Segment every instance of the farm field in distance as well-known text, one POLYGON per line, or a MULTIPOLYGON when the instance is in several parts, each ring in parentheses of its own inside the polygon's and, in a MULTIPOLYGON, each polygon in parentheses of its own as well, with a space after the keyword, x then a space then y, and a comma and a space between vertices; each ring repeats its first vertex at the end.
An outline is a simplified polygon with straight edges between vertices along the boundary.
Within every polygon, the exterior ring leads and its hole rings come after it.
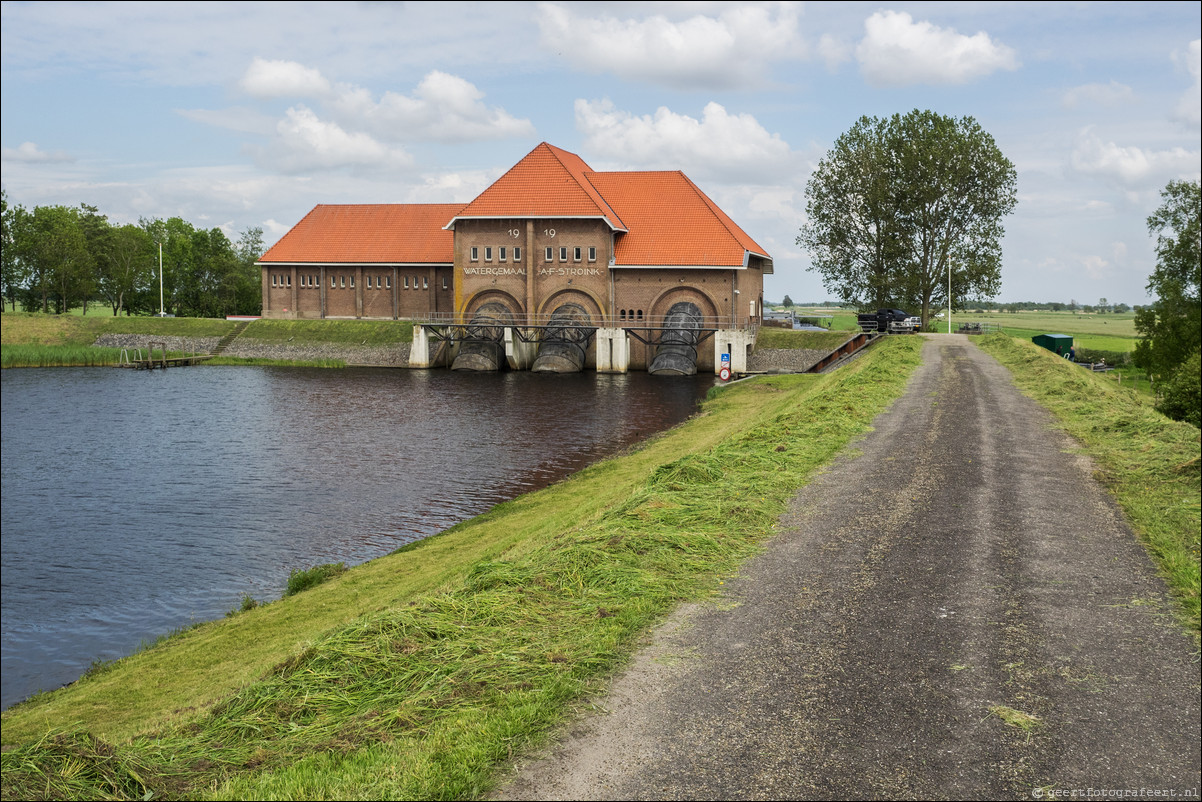
POLYGON ((1039 334, 1073 334, 1077 346, 1098 350, 1132 352, 1139 339, 1134 326, 1134 313, 1118 314, 1107 314, 1040 311, 1022 311, 1014 313, 995 311, 979 312, 958 312, 953 315, 953 331, 958 322, 980 321, 999 324, 1008 335, 1029 338, 1039 334))
MULTIPOLYGON (((1106 351, 1132 352, 1138 339, 1134 326, 1134 313, 1116 314, 1040 311, 1022 311, 1015 313, 996 311, 968 311, 956 310, 952 317, 953 333, 961 323, 976 322, 998 324, 1008 335, 1029 339, 1035 335, 1056 333, 1073 335, 1078 347, 1106 351)), ((826 315, 832 318, 831 329, 835 331, 857 331, 857 313, 853 310, 839 308, 795 306, 792 310, 799 315, 826 315)), ((945 332, 947 323, 946 318, 932 322, 934 331, 945 332)))

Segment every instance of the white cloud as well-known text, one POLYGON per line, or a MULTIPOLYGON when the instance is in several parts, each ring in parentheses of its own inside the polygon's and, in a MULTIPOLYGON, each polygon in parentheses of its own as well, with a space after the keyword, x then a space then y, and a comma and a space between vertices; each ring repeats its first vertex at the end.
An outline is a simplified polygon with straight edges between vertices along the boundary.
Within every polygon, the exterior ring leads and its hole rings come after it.
POLYGON ((423 78, 411 96, 387 91, 377 103, 366 90, 351 86, 340 87, 338 97, 330 104, 343 122, 366 128, 380 138, 394 140, 427 140, 443 142, 463 142, 510 137, 526 137, 535 135, 534 125, 528 120, 516 118, 502 109, 490 108, 483 103, 484 94, 473 84, 459 77, 438 71, 432 71, 423 78))
POLYGON ((2 155, 3 161, 31 164, 65 163, 74 161, 73 157, 62 151, 48 152, 44 151, 36 144, 32 142, 25 142, 16 148, 3 148, 2 155))
POLYGON ((652 115, 636 116, 628 112, 615 110, 611 101, 589 101, 578 99, 575 104, 577 129, 585 136, 584 150, 628 164, 663 169, 682 169, 692 177, 705 176, 743 183, 777 183, 790 172, 794 159, 788 144, 777 134, 770 134, 751 114, 730 115, 723 106, 713 102, 706 105, 700 120, 661 107, 652 115))
POLYGON ((1175 110, 1173 118, 1188 125, 1197 126, 1202 123, 1202 40, 1194 40, 1189 44, 1187 54, 1179 60, 1184 62, 1184 66, 1192 77, 1192 85, 1182 97, 1175 110))
POLYGON ((824 34, 820 37, 817 49, 817 53, 829 70, 833 71, 841 64, 852 59, 852 47, 846 42, 838 39, 829 34, 824 34))
POLYGON ((1078 139, 1071 156, 1071 167, 1078 172, 1099 176, 1117 181, 1128 188, 1158 186, 1171 178, 1197 176, 1201 154, 1197 151, 1189 151, 1180 147, 1160 151, 1131 146, 1125 147, 1112 142, 1104 142, 1086 128, 1078 139))
MULTIPOLYGON (((410 96, 387 90, 378 101, 368 89, 348 83, 332 83, 317 70, 294 62, 255 60, 239 83, 243 90, 259 99, 313 99, 348 132, 361 131, 376 139, 393 142, 407 141, 469 142, 510 137, 531 137, 536 131, 529 120, 517 118, 502 109, 485 106, 483 92, 465 79, 439 71, 429 71, 410 96)), ((247 120, 210 113, 212 122, 227 127, 247 120)), ((192 119, 202 119, 203 112, 189 112, 192 119)))
POLYGON ((543 47, 558 54, 585 72, 610 72, 628 80, 657 82, 680 88, 728 88, 760 84, 771 61, 803 57, 805 49, 798 31, 798 11, 794 3, 740 4, 729 5, 717 16, 696 15, 677 22, 659 14, 641 19, 619 19, 612 17, 582 17, 559 5, 543 4, 539 9, 538 19, 543 47))
POLYGON ((1112 80, 1108 84, 1094 83, 1071 88, 1062 95, 1062 106, 1069 109, 1075 108, 1081 105, 1092 105, 1108 107, 1120 106, 1131 102, 1136 98, 1131 87, 1112 80))
POLYGON ((940 28, 926 21, 916 22, 905 12, 879 11, 865 21, 866 35, 857 47, 855 53, 865 79, 872 85, 880 87, 919 84, 962 84, 1000 70, 1015 70, 1019 65, 1014 51, 983 32, 968 37, 950 29, 940 28))
POLYGON ((288 110, 284 119, 278 123, 275 139, 270 148, 258 152, 260 162, 287 173, 345 168, 367 168, 387 171, 411 166, 412 158, 401 149, 390 148, 364 133, 347 131, 335 123, 322 120, 311 110, 302 105, 288 110))
POLYGON ((240 81, 240 86, 245 93, 260 99, 285 98, 319 98, 328 94, 331 90, 330 82, 317 70, 292 61, 270 60, 255 58, 240 81))
POLYGON ((188 109, 176 111, 181 117, 208 125, 232 131, 262 135, 270 135, 275 129, 276 119, 259 111, 243 107, 231 107, 224 109, 188 109))
POLYGON ((1080 269, 1092 280, 1097 280, 1105 277, 1108 272, 1109 263, 1099 255, 1093 254, 1077 254, 1074 257, 1080 269))

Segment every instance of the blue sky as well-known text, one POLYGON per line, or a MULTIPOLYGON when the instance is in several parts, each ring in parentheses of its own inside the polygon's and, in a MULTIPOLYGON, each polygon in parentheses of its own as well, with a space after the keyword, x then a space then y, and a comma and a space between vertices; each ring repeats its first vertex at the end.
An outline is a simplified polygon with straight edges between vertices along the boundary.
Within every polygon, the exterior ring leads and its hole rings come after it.
POLYGON ((1001 299, 1144 303, 1155 255, 1145 222, 1169 179, 1198 180, 1202 167, 1199 67, 1202 3, 1178 3, 562 3, 111 3, 3 2, 0 24, 0 137, 3 185, 12 204, 94 204, 115 223, 179 216, 200 227, 221 227, 233 238, 248 227, 261 226, 270 246, 317 203, 467 202, 543 140, 578 154, 596 170, 681 169, 774 256, 776 268, 764 291, 772 299, 821 300, 829 297, 794 238, 805 219, 805 182, 832 143, 862 115, 883 117, 917 108, 976 119, 1018 168, 1019 204, 1006 223, 1001 299))

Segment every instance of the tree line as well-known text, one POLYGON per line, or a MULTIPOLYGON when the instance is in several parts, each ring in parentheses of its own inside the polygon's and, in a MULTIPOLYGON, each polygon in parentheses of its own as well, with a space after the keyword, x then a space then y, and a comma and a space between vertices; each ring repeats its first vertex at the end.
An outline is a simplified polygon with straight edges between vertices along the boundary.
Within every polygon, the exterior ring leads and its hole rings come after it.
POLYGON ((11 204, 5 192, 0 200, 0 257, 2 261, 0 296, 9 309, 61 313, 97 302, 104 302, 116 315, 165 313, 190 317, 221 317, 232 314, 258 314, 261 310, 261 277, 255 262, 263 252, 262 228, 247 228, 235 244, 219 228, 201 229, 180 218, 140 219, 137 224, 114 225, 95 206, 37 206, 31 209, 11 204))
MULTIPOLYGON (((1102 297, 1096 305, 1080 304, 1073 300, 1066 302, 1059 301, 1045 302, 1026 301, 1014 302, 1000 302, 970 299, 955 303, 954 311, 996 311, 1010 313, 1029 311, 1059 311, 1082 312, 1088 314, 1126 314, 1133 311, 1133 307, 1125 303, 1113 303, 1102 297)), ((796 303, 787 294, 779 304, 769 301, 768 306, 781 306, 788 308, 799 306, 810 308, 822 307, 829 308, 841 308, 845 305, 839 301, 804 302, 796 303)), ((857 307, 861 311, 867 311, 870 307, 857 307)), ((1135 306, 1134 310, 1138 311, 1141 307, 1135 306)))

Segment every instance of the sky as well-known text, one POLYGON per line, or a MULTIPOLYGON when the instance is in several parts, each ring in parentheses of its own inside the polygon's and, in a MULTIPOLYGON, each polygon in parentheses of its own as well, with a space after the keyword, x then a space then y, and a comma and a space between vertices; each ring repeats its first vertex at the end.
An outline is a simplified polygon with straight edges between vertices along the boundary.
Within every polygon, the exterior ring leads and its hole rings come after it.
POLYGON ((115 224, 179 216, 201 229, 219 227, 233 239, 257 226, 271 246, 317 204, 468 202, 542 141, 580 155, 595 170, 682 170, 775 259, 775 274, 765 279, 766 300, 833 300, 795 239, 806 220, 806 182, 835 140, 863 116, 883 118, 917 109, 976 120, 1018 170, 1018 205, 1006 221, 1000 300, 1145 304, 1156 242, 1145 224, 1170 179, 1198 180, 1202 173, 1201 4, 1197 2, 813 3, 653 2, 82 3, 5 1, 0 20, 0 181, 12 205, 94 205, 115 224))

